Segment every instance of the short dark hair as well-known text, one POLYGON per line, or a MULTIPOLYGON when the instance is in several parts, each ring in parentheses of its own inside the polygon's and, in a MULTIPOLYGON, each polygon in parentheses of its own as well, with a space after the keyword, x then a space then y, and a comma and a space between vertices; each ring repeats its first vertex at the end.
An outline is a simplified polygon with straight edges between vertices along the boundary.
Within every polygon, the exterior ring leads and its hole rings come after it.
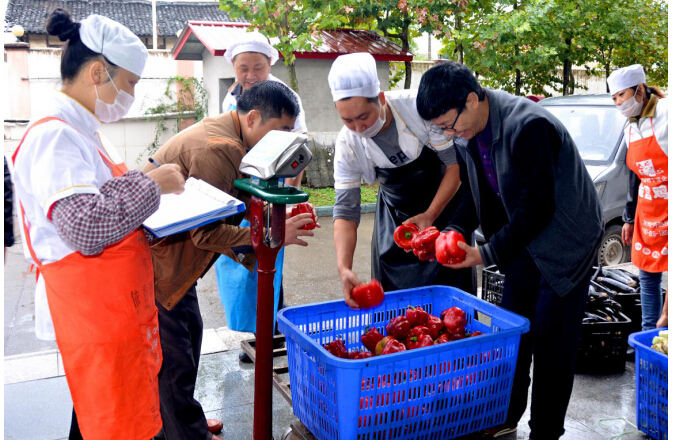
POLYGON ((63 82, 73 80, 79 73, 82 68, 90 61, 98 59, 106 60, 110 67, 108 71, 112 78, 115 74, 117 66, 111 62, 101 54, 93 51, 84 45, 80 38, 79 32, 81 23, 72 21, 69 12, 60 8, 56 8, 50 15, 47 21, 46 28, 49 35, 58 36, 61 41, 65 43, 62 50, 61 63, 61 78, 63 82))
POLYGON ((259 111, 263 122, 273 118, 281 118, 283 114, 295 118, 299 115, 300 110, 299 105, 292 90, 282 83, 275 81, 264 81, 243 92, 238 98, 237 103, 237 111, 243 113, 247 113, 254 109, 259 111))
POLYGON ((417 111, 423 119, 430 120, 438 117, 453 109, 457 109, 464 106, 468 97, 471 92, 476 93, 480 101, 484 100, 485 92, 468 67, 453 61, 448 61, 439 64, 426 71, 421 79, 416 101, 417 111))
MULTIPOLYGON (((368 103, 379 103, 379 96, 374 96, 376 97, 365 97, 368 103)), ((337 101, 345 101, 351 99, 355 97, 347 97, 339 100, 337 101)))

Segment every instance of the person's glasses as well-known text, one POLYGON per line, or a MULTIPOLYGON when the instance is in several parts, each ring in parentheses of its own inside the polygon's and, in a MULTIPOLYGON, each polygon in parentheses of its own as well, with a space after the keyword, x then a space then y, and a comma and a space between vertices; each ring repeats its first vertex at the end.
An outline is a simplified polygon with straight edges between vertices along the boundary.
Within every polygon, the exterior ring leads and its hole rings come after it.
POLYGON ((445 132, 449 132, 454 134, 458 131, 454 128, 461 114, 465 108, 465 106, 461 106, 454 121, 451 126, 439 126, 431 124, 430 128, 432 133, 442 135, 443 137, 446 136, 445 132))
POLYGON ((459 118, 465 107, 463 105, 459 110, 455 119, 451 126, 447 127, 448 126, 438 126, 441 131, 444 132, 448 132, 455 133, 457 132, 455 128, 454 128, 459 118))

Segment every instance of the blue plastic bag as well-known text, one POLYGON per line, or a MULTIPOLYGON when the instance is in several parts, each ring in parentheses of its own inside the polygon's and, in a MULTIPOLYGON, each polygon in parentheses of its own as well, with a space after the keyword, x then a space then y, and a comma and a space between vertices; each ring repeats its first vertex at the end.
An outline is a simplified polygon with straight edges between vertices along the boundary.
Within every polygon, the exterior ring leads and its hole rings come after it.
MULTIPOLYGON (((257 306, 257 284, 258 278, 256 261, 253 273, 227 256, 221 255, 215 263, 215 267, 219 293, 221 302, 224 308, 228 327, 234 331, 256 333, 257 306)), ((278 308, 282 278, 282 272, 284 256, 284 247, 278 253, 275 266, 276 270, 274 281, 274 328, 276 324, 276 315, 278 308)), ((250 223, 244 219, 239 227, 249 227, 250 223)))

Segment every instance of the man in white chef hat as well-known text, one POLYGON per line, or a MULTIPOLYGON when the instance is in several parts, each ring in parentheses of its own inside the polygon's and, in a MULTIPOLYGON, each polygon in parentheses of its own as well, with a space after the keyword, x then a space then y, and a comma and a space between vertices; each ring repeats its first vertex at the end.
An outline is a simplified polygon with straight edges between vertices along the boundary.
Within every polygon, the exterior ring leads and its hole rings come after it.
MULTIPOLYGON (((225 59, 234 66, 236 80, 229 90, 222 104, 222 112, 228 112, 236 109, 237 99, 243 92, 258 83, 269 80, 283 83, 282 81, 270 74, 271 68, 279 58, 279 53, 269 42, 265 36, 258 32, 246 32, 240 39, 229 47, 224 55, 225 59)), ((307 133, 305 114, 300 97, 294 92, 297 101, 300 107, 300 113, 297 118, 293 132, 307 133)))
POLYGON ((442 231, 451 229, 463 233, 468 242, 473 234, 464 232, 459 228, 451 228, 453 216, 458 214, 462 205, 471 200, 466 187, 461 188, 459 169, 453 143, 419 116, 416 106, 417 90, 381 91, 375 58, 366 52, 339 56, 334 62, 327 77, 337 112, 344 125, 336 140, 334 166, 334 183, 336 198, 333 214, 335 244, 338 270, 346 303, 353 308, 358 306, 351 296, 351 290, 362 282, 352 270, 360 219, 361 187, 363 181, 369 184, 379 181, 379 189, 372 243, 371 278, 379 280, 386 291, 433 285, 445 285, 457 287, 475 294, 475 272, 471 268, 454 270, 435 262, 423 261, 411 252, 407 252, 396 245, 393 238, 396 228, 402 224, 416 224, 421 230, 433 225, 442 231))

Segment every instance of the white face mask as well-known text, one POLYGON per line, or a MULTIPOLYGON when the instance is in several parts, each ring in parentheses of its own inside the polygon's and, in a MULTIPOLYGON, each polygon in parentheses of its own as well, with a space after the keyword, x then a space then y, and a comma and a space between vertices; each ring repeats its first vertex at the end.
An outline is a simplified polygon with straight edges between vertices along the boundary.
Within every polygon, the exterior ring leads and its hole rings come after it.
POLYGON ((386 109, 383 105, 382 108, 384 117, 382 118, 380 113, 374 124, 362 132, 351 131, 358 136, 364 138, 371 138, 377 135, 383 127, 385 123, 386 119, 386 109))
POLYGON ((130 109, 135 99, 134 97, 123 90, 118 89, 106 69, 105 69, 110 81, 117 92, 114 103, 110 104, 103 101, 99 98, 96 85, 94 85, 96 93, 95 109, 94 114, 101 122, 108 123, 116 122, 125 116, 130 109))
POLYGON ((633 96, 618 106, 617 106, 621 114, 627 118, 636 117, 642 112, 643 102, 636 102, 636 92, 638 91, 638 87, 633 96))

